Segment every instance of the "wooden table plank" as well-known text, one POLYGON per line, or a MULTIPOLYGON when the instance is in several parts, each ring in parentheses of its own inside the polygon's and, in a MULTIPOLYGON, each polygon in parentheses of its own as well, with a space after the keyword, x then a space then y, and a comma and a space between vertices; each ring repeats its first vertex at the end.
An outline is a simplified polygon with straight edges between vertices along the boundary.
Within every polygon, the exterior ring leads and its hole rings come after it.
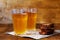
MULTIPOLYGON (((9 32, 13 30, 13 28, 12 24, 5 24, 1 25, 0 23, 0 30, 1 28, 0 33, 0 40, 34 40, 30 38, 24 38, 17 36, 16 36, 5 34, 5 32, 9 32)), ((58 34, 47 38, 39 39, 42 40, 60 40, 60 34, 58 34)))

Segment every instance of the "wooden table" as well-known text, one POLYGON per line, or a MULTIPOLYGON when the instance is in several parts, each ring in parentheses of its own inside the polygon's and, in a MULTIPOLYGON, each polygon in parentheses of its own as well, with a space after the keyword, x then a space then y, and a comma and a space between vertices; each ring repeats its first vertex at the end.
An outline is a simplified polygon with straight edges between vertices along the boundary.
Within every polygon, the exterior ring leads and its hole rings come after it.
MULTIPOLYGON (((5 32, 9 32, 13 30, 13 28, 12 24, 0 24, 0 40, 33 40, 35 39, 27 38, 23 38, 18 36, 14 36, 7 34, 5 34, 5 32)), ((60 40, 60 34, 58 34, 47 38, 43 38, 39 40, 60 40)))

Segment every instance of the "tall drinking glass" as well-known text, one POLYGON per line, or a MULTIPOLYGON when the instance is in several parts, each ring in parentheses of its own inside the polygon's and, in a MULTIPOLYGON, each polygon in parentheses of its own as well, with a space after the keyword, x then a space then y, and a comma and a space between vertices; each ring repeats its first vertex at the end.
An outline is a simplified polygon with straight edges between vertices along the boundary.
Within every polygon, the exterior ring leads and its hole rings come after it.
POLYGON ((37 9, 35 8, 32 8, 28 9, 28 22, 27 29, 30 30, 36 30, 36 25, 37 13, 37 9))
POLYGON ((16 10, 18 9, 14 9, 13 8, 12 13, 13 24, 14 32, 17 34, 24 34, 26 32, 27 28, 27 15, 28 17, 27 13, 25 13, 24 9, 20 9, 16 10))

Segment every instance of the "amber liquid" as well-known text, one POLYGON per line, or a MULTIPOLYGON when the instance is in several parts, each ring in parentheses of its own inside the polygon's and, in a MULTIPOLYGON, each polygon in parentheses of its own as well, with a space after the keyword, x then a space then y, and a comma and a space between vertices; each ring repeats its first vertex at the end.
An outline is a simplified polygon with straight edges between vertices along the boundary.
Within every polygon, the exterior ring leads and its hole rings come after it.
POLYGON ((16 34, 24 34, 26 32, 27 28, 27 14, 12 14, 13 22, 14 30, 16 34))
POLYGON ((37 14, 35 13, 28 13, 28 24, 27 29, 30 30, 35 30, 36 28, 36 22, 37 14))

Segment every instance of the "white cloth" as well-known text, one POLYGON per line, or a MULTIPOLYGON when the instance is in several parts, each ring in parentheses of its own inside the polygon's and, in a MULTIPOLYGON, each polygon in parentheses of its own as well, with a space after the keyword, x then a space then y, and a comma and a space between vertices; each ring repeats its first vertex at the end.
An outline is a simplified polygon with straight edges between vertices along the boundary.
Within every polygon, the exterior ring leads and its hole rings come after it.
MULTIPOLYGON (((55 30, 55 33, 50 35, 41 35, 37 32, 36 31, 32 33, 29 35, 26 34, 29 33, 28 31, 27 33, 22 35, 18 35, 18 36, 25 37, 29 37, 34 39, 38 39, 47 37, 60 33, 60 30, 55 30)), ((7 34, 14 35, 16 34, 13 32, 7 32, 7 34)))

